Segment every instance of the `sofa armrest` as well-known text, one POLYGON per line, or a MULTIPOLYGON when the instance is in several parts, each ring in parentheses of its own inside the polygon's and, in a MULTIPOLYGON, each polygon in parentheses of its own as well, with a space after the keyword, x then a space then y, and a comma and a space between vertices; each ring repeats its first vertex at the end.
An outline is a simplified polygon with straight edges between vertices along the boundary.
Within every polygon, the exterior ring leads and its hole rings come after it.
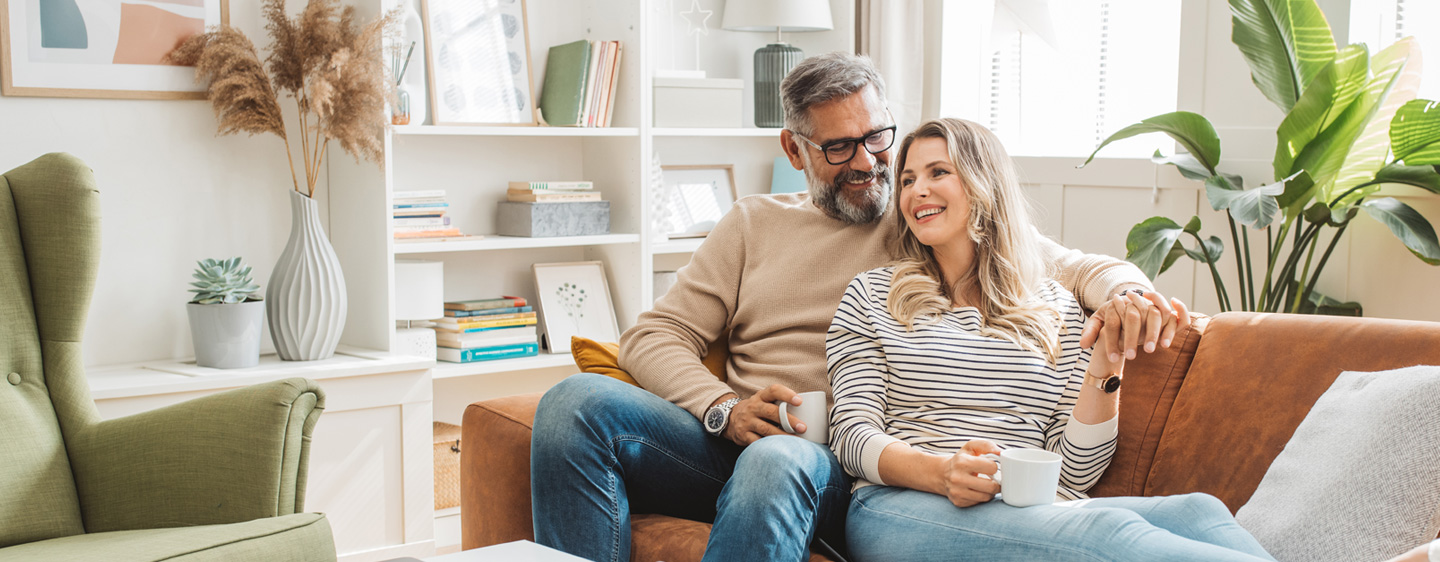
POLYGON ((487 400, 469 405, 463 416, 461 443, 461 497, 462 549, 471 549, 519 540, 534 540, 531 495, 530 464, 530 449, 533 421, 542 394, 529 394, 487 400))
POLYGON ((313 380, 294 378, 227 391, 162 408, 94 424, 73 439, 69 447, 87 533, 94 532, 230 523, 302 512, 311 434, 324 406, 324 392, 313 380))

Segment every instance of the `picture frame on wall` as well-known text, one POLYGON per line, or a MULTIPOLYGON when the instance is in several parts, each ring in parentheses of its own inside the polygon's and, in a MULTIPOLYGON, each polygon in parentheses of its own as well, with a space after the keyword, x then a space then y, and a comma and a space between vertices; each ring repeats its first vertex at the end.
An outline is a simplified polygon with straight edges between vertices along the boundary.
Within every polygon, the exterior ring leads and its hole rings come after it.
POLYGON ((194 68, 166 63, 163 57, 187 38, 210 27, 229 24, 228 0, 0 0, 0 94, 11 96, 136 99, 206 99, 206 84, 196 81, 194 68))
POLYGON ((571 336, 579 336, 601 342, 618 342, 620 335, 604 269, 604 263, 600 261, 533 264, 539 302, 539 316, 549 353, 570 353, 571 336))
POLYGON ((661 165, 663 180, 661 193, 662 207, 657 223, 659 233, 670 239, 705 237, 733 206, 737 198, 734 176, 734 166, 730 164, 718 165, 661 165))
POLYGON ((525 0, 421 0, 426 52, 429 70, 429 99, 434 125, 504 125, 533 126, 537 124, 528 36, 528 25, 525 0))

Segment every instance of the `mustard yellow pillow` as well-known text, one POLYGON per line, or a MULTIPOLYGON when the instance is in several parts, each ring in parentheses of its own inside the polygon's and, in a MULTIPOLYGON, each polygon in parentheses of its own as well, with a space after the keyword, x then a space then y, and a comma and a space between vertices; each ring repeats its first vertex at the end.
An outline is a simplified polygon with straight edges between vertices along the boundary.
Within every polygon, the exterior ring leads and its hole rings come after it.
MULTIPOLYGON (((605 375, 636 386, 640 386, 632 376, 618 366, 618 343, 600 342, 572 335, 571 349, 575 363, 584 372, 605 375)), ((725 365, 728 355, 728 331, 709 346, 702 362, 712 374, 722 381, 727 380, 725 365)))

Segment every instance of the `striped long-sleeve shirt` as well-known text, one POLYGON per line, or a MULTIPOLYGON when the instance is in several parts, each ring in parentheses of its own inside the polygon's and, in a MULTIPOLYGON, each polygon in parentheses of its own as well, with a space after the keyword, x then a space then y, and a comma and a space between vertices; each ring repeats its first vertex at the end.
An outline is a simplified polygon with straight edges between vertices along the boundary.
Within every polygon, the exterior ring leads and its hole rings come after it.
POLYGON ((1063 455, 1058 498, 1079 499, 1100 478, 1114 452, 1118 427, 1116 418, 1091 426, 1071 419, 1089 361, 1089 352, 1079 346, 1085 315, 1073 295, 1054 281, 1046 280, 1036 296, 1055 305, 1063 321, 1058 362, 1052 366, 1041 353, 1026 350, 1007 340, 980 335, 981 319, 977 308, 961 307, 944 313, 938 322, 919 324, 911 332, 889 314, 887 304, 893 268, 885 267, 859 274, 848 286, 827 334, 827 366, 834 394, 831 422, 831 446, 846 471, 862 480, 857 485, 884 484, 877 470, 882 449, 897 440, 931 454, 950 456, 972 439, 988 439, 1003 448, 1041 448, 1063 455))

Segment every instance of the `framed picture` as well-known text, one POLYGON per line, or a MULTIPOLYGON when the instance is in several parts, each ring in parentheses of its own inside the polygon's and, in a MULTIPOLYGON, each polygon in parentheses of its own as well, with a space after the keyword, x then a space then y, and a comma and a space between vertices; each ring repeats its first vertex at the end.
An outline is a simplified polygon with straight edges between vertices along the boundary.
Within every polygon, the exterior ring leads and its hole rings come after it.
POLYGON ((539 316, 550 353, 570 353, 570 338, 575 335, 603 342, 618 342, 620 336, 602 261, 533 264, 539 300, 539 316))
POLYGON ((707 235, 724 214, 730 210, 737 198, 735 187, 733 165, 662 165, 663 184, 661 192, 662 208, 657 231, 671 239, 701 237, 707 235))
POLYGON ((533 125, 537 124, 532 87, 525 0, 422 0, 426 50, 429 72, 430 107, 435 125, 533 125))
POLYGON ((229 23, 227 0, 0 0, 0 93, 9 96, 146 99, 206 99, 205 84, 196 82, 194 69, 165 63, 162 58, 187 38, 212 26, 229 23))

